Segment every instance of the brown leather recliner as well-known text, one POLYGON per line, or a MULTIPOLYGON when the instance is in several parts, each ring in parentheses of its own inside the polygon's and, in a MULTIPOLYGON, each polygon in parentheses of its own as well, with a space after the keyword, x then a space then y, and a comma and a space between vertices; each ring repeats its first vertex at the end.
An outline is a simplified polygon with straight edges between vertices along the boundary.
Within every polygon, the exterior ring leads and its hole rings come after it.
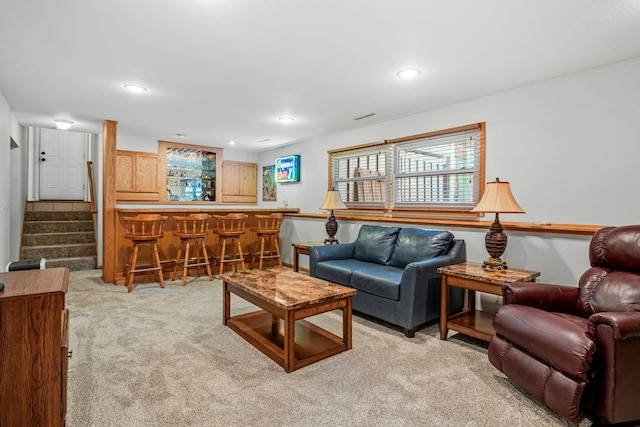
POLYGON ((497 310, 493 323, 496 332, 489 345, 488 354, 490 362, 518 386, 570 421, 577 421, 581 406, 596 417, 599 423, 608 424, 640 420, 640 225, 603 228, 594 234, 590 246, 589 255, 591 267, 581 276, 578 287, 536 283, 512 283, 503 286, 504 305, 497 310))

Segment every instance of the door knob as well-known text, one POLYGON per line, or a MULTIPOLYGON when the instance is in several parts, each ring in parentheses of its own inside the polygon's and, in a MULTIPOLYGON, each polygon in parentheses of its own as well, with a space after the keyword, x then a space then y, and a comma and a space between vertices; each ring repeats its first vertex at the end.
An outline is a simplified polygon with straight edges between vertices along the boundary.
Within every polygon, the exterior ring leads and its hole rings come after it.
POLYGON ((43 162, 47 160, 45 158, 41 158, 41 159, 39 160, 43 162))
POLYGON ((47 154, 43 151, 40 153, 43 155, 47 154))

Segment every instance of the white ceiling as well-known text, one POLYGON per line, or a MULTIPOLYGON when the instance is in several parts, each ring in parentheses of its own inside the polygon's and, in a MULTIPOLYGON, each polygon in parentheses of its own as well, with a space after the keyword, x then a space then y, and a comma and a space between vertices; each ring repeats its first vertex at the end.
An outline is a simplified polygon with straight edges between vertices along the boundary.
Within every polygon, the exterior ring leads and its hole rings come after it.
POLYGON ((100 133, 104 119, 118 121, 118 137, 132 141, 165 140, 224 147, 229 139, 237 141, 236 148, 257 151, 342 130, 370 125, 566 74, 640 56, 640 0, 184 0, 0 0, 0 89, 20 124, 52 128, 54 117, 75 121, 72 130, 100 133), (404 67, 420 67, 424 72, 414 80, 400 80, 395 73, 404 67), (123 89, 126 83, 139 83, 149 90, 136 96, 123 89), (276 119, 284 114, 296 117, 296 122, 285 126, 276 119), (371 113, 376 115, 362 120, 353 119, 371 113), (187 134, 182 141, 175 134, 187 134))

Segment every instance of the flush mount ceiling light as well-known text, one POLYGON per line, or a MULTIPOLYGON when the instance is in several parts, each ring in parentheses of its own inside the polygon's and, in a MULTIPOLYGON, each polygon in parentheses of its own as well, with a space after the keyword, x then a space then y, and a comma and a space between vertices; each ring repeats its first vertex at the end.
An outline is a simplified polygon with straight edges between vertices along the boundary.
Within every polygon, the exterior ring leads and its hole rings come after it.
POLYGON ((142 93, 147 91, 148 90, 144 87, 139 85, 133 84, 127 84, 123 86, 128 90, 133 93, 142 93))
POLYGON ((69 129, 74 122, 69 120, 59 119, 53 119, 54 123, 56 124, 56 128, 60 130, 65 130, 69 129))
POLYGON ((416 68, 409 68, 398 71, 397 75, 401 78, 405 79, 409 79, 414 78, 421 74, 421 70, 416 68))
POLYGON ((294 118, 290 116, 281 116, 283 117, 279 117, 278 120, 283 123, 287 123, 285 124, 291 123, 295 121, 295 118, 294 118))
POLYGON ((234 145, 237 143, 233 140, 229 140, 228 143, 230 145, 234 145))

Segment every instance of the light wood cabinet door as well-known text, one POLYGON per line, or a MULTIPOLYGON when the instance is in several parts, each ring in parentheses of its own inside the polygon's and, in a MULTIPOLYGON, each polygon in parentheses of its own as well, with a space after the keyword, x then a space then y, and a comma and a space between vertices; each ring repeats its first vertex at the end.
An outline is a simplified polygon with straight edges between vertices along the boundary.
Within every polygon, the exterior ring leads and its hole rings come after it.
POLYGON ((236 203, 257 203, 257 164, 246 162, 223 161, 222 166, 222 201, 236 203))
POLYGON ((116 175, 115 180, 116 196, 116 200, 145 201, 155 201, 159 200, 158 170, 158 154, 118 150, 116 154, 116 175))
POLYGON ((157 193, 159 192, 158 183, 158 156, 154 154, 148 154, 138 154, 136 157, 136 174, 135 172, 136 183, 135 188, 136 192, 157 193))

